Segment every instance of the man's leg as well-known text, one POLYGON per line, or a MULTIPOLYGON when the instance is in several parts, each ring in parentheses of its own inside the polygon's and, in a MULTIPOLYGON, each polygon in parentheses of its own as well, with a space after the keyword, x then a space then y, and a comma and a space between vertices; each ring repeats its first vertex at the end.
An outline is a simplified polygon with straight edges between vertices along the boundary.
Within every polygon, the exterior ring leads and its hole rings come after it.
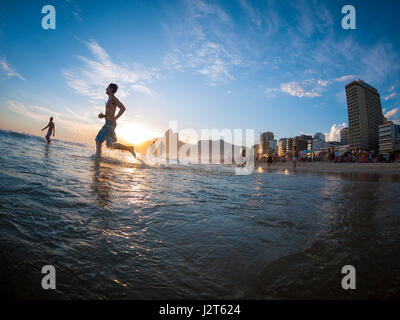
POLYGON ((96 141, 96 156, 98 157, 102 156, 101 155, 102 142, 96 141))
POLYGON ((136 159, 136 154, 134 150, 134 147, 132 146, 126 146, 122 144, 118 143, 114 143, 113 146, 114 149, 122 150, 127 151, 131 153, 132 153, 132 154, 136 159))

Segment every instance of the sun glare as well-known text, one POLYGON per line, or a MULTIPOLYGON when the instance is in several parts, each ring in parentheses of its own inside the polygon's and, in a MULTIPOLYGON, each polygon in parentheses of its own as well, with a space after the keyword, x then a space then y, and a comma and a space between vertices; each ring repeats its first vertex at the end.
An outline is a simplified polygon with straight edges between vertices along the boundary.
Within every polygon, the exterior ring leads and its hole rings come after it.
POLYGON ((117 126, 116 132, 117 136, 126 141, 133 144, 139 144, 147 140, 160 136, 161 135, 156 132, 151 130, 145 126, 141 124, 135 123, 125 123, 118 127, 117 126))

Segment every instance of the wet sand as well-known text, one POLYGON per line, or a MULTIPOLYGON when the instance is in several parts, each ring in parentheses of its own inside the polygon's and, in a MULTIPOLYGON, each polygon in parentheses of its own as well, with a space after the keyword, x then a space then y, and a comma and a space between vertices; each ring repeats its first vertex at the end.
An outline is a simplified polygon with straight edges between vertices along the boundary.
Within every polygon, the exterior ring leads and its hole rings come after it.
MULTIPOLYGON (((400 162, 390 163, 339 163, 317 162, 313 162, 309 163, 305 163, 300 166, 296 165, 296 172, 314 172, 337 173, 359 173, 382 174, 400 174, 400 162)), ((279 171, 284 170, 293 171, 293 163, 290 161, 283 163, 274 163, 270 166, 270 170, 277 170, 279 171)), ((268 168, 268 163, 259 163, 255 167, 268 168)))

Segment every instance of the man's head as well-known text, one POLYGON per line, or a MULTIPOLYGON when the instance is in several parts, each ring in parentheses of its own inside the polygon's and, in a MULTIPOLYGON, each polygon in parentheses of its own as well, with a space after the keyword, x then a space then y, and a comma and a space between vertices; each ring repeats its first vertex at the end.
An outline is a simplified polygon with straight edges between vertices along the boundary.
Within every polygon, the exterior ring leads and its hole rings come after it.
POLYGON ((116 84, 112 83, 110 83, 106 90, 106 92, 108 95, 113 94, 115 94, 117 92, 118 88, 118 86, 116 84))
POLYGON ((50 122, 54 121, 53 120, 53 117, 50 117, 50 122))

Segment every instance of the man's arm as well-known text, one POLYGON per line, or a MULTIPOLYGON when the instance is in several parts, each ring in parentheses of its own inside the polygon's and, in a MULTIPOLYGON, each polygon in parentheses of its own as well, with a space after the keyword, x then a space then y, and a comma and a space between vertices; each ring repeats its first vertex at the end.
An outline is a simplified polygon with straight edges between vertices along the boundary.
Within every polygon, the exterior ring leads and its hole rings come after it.
POLYGON ((126 109, 124 105, 115 97, 114 96, 114 101, 115 105, 119 108, 119 111, 117 115, 115 116, 114 121, 115 121, 124 113, 126 109))
POLYGON ((55 135, 55 123, 53 126, 53 138, 55 135))
POLYGON ((45 128, 42 129, 42 131, 49 127, 49 123, 45 128))

